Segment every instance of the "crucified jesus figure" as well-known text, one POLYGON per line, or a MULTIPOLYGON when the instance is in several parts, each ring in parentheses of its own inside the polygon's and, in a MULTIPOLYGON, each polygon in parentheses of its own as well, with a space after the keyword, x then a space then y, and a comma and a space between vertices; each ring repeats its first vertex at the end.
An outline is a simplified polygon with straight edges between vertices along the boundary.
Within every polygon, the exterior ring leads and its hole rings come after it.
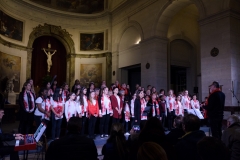
POLYGON ((50 72, 50 69, 52 65, 52 57, 57 51, 58 50, 54 50, 53 54, 52 52, 52 55, 50 51, 46 52, 45 48, 43 48, 44 51, 47 56, 48 72, 50 72))

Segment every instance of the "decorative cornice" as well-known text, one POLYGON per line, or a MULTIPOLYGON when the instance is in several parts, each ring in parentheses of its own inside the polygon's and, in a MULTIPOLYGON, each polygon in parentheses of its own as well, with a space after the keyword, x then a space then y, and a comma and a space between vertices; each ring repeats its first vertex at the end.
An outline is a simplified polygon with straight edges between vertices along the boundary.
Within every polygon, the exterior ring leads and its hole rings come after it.
POLYGON ((4 46, 8 46, 8 47, 17 49, 27 51, 31 51, 34 49, 32 48, 26 47, 21 45, 15 44, 11 42, 4 40, 6 39, 1 38, 1 35, 0 38, 0 43, 4 45, 4 46))
POLYGON ((110 52, 104 52, 106 53, 96 54, 68 54, 67 58, 97 58, 108 57, 112 57, 112 53, 110 52))
POLYGON ((234 10, 230 9, 229 9, 227 10, 226 10, 222 12, 220 12, 216 14, 209 16, 206 18, 199 20, 199 24, 200 26, 204 26, 205 25, 219 20, 225 18, 229 17, 233 17, 239 19, 240 19, 240 13, 234 10))
POLYGON ((32 28, 34 29, 32 30, 36 32, 35 33, 36 36, 40 34, 41 35, 44 30, 43 28, 49 27, 48 28, 50 29, 50 33, 58 32, 60 35, 58 36, 65 37, 63 36, 68 36, 72 37, 72 35, 67 32, 66 29, 62 29, 62 28, 61 26, 57 26, 48 24, 45 23, 43 27, 40 23, 37 27, 32 28), (60 31, 62 32, 59 32, 60 31))
POLYGON ((164 43, 168 43, 169 39, 165 37, 155 36, 148 38, 140 41, 140 44, 148 43, 154 40, 154 41, 157 40, 158 40, 164 43))

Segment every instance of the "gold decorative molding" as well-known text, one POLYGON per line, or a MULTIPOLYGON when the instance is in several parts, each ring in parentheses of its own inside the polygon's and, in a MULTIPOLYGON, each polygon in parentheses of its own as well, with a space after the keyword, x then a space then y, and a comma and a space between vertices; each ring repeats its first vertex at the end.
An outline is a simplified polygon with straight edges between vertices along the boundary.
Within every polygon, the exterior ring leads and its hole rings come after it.
POLYGON ((71 54, 75 53, 74 42, 71 37, 72 35, 67 32, 66 29, 62 29, 62 27, 61 26, 57 26, 44 23, 46 24, 42 25, 40 23, 37 27, 33 28, 33 30, 29 37, 28 47, 32 45, 35 39, 42 36, 52 36, 56 38, 62 42, 66 49, 67 53, 67 54, 71 54))
POLYGON ((7 41, 4 39, 0 37, 0 43, 4 45, 4 46, 8 46, 8 47, 17 49, 27 51, 31 51, 34 49, 30 47, 31 48, 27 47, 21 45, 15 44, 11 42, 7 41))

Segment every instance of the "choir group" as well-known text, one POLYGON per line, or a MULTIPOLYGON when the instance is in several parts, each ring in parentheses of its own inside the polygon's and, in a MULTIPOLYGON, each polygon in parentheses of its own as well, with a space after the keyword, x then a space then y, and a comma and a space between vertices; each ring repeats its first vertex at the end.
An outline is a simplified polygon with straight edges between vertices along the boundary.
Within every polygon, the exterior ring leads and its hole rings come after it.
POLYGON ((108 137, 109 127, 110 123, 114 123, 119 122, 123 124, 125 128, 126 135, 129 135, 129 129, 131 129, 133 125, 137 125, 141 126, 151 117, 156 117, 161 120, 164 127, 166 122, 168 130, 171 130, 174 118, 180 115, 184 116, 191 109, 196 110, 200 110, 201 106, 196 95, 190 97, 187 90, 180 93, 175 96, 173 90, 170 90, 166 96, 164 88, 157 92, 155 87, 148 85, 146 90, 142 87, 136 84, 136 91, 131 93, 129 86, 124 83, 120 85, 118 81, 114 83, 108 88, 103 80, 100 88, 95 88, 94 82, 90 83, 88 88, 81 86, 79 80, 76 80, 74 85, 70 91, 68 84, 63 84, 62 87, 57 87, 57 80, 52 83, 48 82, 45 87, 40 89, 37 98, 36 95, 32 79, 28 79, 24 84, 22 90, 19 96, 20 112, 20 116, 19 133, 26 134, 30 132, 31 126, 34 120, 37 127, 43 122, 47 125, 50 121, 52 124, 52 139, 58 139, 60 135, 62 120, 64 119, 68 122, 71 117, 80 117, 82 120, 82 134, 85 134, 86 123, 88 126, 88 133, 89 137, 94 139, 95 125, 98 118, 99 118, 99 132, 101 138, 108 137))

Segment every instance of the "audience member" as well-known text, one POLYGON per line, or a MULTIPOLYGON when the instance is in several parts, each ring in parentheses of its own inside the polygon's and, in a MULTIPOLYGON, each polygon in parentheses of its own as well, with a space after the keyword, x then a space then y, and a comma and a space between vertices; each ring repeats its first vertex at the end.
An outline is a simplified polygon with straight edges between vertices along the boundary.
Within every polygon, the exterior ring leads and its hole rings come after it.
POLYGON ((78 117, 71 117, 68 122, 68 126, 67 127, 68 131, 67 135, 59 139, 52 141, 46 153, 46 160, 54 160, 65 159, 74 160, 78 159, 91 160, 96 160, 98 155, 97 152, 96 146, 93 140, 82 135, 81 134, 80 129, 81 131, 81 119, 78 117))
POLYGON ((182 116, 177 116, 174 120, 173 127, 175 128, 173 129, 166 135, 167 139, 167 141, 173 145, 176 145, 179 140, 179 138, 181 138, 185 133, 182 128, 182 116))
POLYGON ((224 146, 223 142, 218 139, 214 137, 205 137, 197 143, 197 147, 198 153, 200 157, 201 160, 228 160, 230 159, 230 155, 229 151, 225 145, 224 146))
POLYGON ((238 116, 236 115, 231 115, 227 120, 227 129, 225 129, 222 136, 222 140, 225 145, 230 149, 231 153, 231 160, 239 160, 240 158, 240 121, 238 116))
POLYGON ((104 156, 103 160, 127 160, 129 155, 129 151, 126 144, 126 139, 124 135, 124 130, 122 124, 118 123, 113 123, 111 130, 110 136, 108 139, 106 145, 105 143, 102 149, 102 153, 104 156))
POLYGON ((137 160, 168 160, 165 150, 159 145, 157 143, 151 142, 146 142, 142 144, 139 149, 137 155, 137 160))
POLYGON ((171 144, 167 142, 166 137, 164 130, 164 129, 161 122, 158 118, 154 117, 148 119, 145 125, 141 131, 139 135, 139 146, 140 146, 145 142, 154 142, 160 145, 165 151, 169 160, 175 159, 175 153, 174 149, 171 145, 171 144))
POLYGON ((197 116, 190 114, 184 116, 182 124, 183 125, 183 129, 186 134, 182 137, 181 137, 179 141, 175 146, 176 151, 178 160, 200 160, 199 155, 197 151, 197 144, 200 140, 206 136, 204 132, 200 130, 200 120, 197 116))

